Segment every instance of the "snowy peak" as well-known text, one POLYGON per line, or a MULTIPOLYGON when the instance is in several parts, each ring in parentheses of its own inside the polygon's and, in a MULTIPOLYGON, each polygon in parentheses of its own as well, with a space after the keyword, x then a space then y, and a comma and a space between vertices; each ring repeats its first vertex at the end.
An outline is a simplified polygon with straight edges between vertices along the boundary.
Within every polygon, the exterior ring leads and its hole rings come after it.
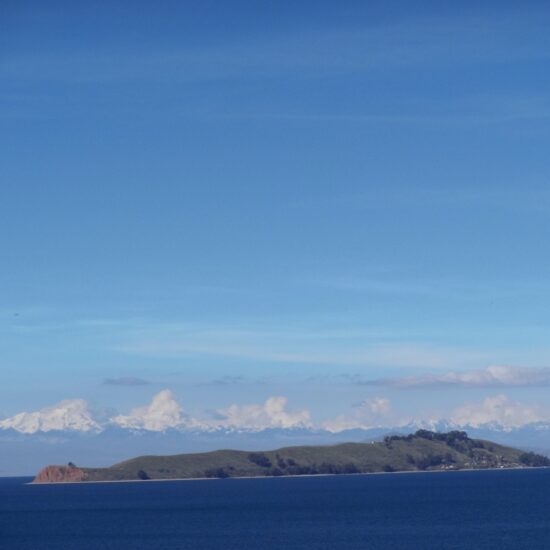
POLYGON ((80 432, 101 431, 101 427, 93 418, 88 408, 86 401, 79 399, 71 399, 62 401, 53 406, 32 412, 22 412, 10 418, 0 421, 0 429, 12 429, 22 433, 30 434, 38 432, 61 431, 76 431, 80 432))
POLYGON ((150 404, 142 407, 134 408, 128 416, 120 415, 112 419, 112 422, 119 427, 137 430, 160 431, 164 431, 168 429, 180 427, 184 425, 183 411, 170 390, 163 390, 154 396, 150 404))

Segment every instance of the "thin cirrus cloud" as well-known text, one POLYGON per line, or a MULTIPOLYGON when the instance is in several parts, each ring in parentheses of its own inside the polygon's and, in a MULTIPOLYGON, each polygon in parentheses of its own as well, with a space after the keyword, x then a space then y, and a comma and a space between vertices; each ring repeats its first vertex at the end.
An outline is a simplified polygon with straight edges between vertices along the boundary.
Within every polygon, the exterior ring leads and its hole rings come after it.
POLYGON ((119 377, 117 378, 107 378, 103 380, 103 385, 114 386, 125 386, 127 387, 149 385, 151 382, 147 380, 137 377, 119 377))
POLYGON ((375 334, 366 341, 355 333, 348 334, 342 330, 317 334, 295 330, 283 330, 273 333, 268 330, 231 330, 221 327, 216 329, 186 326, 177 324, 145 325, 122 334, 121 341, 114 349, 120 353, 145 357, 161 357, 216 356, 249 360, 294 364, 409 367, 442 368, 456 368, 461 365, 473 364, 487 359, 487 354, 480 352, 433 345, 422 342, 396 341, 390 345, 375 334))
POLYGON ((385 378, 358 382, 362 385, 383 386, 405 389, 426 388, 434 387, 441 388, 447 387, 476 388, 541 386, 550 385, 550 368, 546 367, 542 368, 513 367, 507 366, 491 365, 484 369, 461 371, 452 371, 442 374, 427 374, 394 378, 385 378))
POLYGON ((227 375, 209 381, 200 383, 199 386, 228 386, 240 384, 244 382, 245 378, 239 375, 227 375))
POLYGON ((54 50, 49 50, 33 55, 17 52, 10 56, 10 62, 4 65, 4 72, 12 77, 41 78, 87 81, 101 81, 146 79, 209 80, 245 75, 255 77, 289 74, 312 76, 340 75, 390 66, 411 66, 428 63, 481 63, 489 59, 519 59, 544 57, 548 51, 545 34, 548 21, 547 12, 539 9, 507 10, 499 9, 498 13, 489 14, 481 25, 478 19, 466 15, 449 20, 445 17, 415 17, 384 25, 365 24, 361 27, 333 27, 297 33, 265 33, 263 38, 243 39, 242 35, 229 38, 222 47, 209 45, 131 53, 122 48, 107 51, 85 50, 62 55, 54 50), (524 34, 528 30, 532 39, 529 43, 524 40, 524 34))

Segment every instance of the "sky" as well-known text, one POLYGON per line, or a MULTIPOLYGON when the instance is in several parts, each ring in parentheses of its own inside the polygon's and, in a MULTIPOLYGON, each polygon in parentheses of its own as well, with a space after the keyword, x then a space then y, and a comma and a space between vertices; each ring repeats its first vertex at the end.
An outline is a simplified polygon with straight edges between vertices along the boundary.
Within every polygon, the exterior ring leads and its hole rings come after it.
POLYGON ((317 422, 356 415, 362 403, 390 402, 393 418, 447 416, 504 395, 523 419, 526 407, 545 407, 550 379, 550 272, 549 101, 550 9, 545 2, 251 2, 52 2, 3 0, 0 13, 0 419, 75 397, 125 416, 166 388, 193 414, 265 402, 270 396, 284 396, 293 410, 307 409, 317 422))

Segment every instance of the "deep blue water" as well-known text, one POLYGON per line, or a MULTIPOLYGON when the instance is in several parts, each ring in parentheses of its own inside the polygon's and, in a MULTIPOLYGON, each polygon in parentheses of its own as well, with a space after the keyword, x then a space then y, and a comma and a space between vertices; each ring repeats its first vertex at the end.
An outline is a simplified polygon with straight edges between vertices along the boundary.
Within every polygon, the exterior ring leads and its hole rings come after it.
POLYGON ((0 548, 37 550, 94 549, 132 550, 149 549, 237 550, 354 549, 550 549, 550 470, 522 470, 399 475, 243 479, 168 482, 55 485, 29 486, 23 478, 0 478, 0 548))

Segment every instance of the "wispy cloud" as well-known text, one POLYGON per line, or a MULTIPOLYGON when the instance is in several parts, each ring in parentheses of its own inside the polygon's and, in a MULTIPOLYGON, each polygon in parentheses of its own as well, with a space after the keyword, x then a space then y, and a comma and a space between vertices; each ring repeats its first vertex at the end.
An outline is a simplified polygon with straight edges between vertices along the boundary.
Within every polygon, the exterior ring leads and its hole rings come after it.
POLYGON ((490 355, 475 350, 461 349, 435 345, 428 342, 414 342, 402 340, 396 335, 387 334, 386 339, 378 332, 360 331, 352 328, 348 331, 340 327, 333 331, 323 330, 315 332, 299 326, 273 330, 258 328, 248 329, 204 327, 181 324, 157 324, 151 323, 128 331, 120 336, 121 343, 114 348, 117 352, 138 356, 171 358, 196 356, 238 358, 246 360, 292 364, 420 368, 453 368, 463 365, 479 364, 488 360, 490 355))
POLYGON ((488 14, 480 25, 478 18, 466 15, 452 17, 417 17, 399 20, 389 24, 356 26, 347 28, 330 28, 289 33, 266 33, 261 39, 236 37, 220 47, 193 47, 152 51, 128 51, 123 48, 100 51, 81 50, 63 54, 53 51, 36 54, 12 53, 3 60, 3 73, 12 78, 43 79, 85 82, 134 81, 139 79, 181 81, 224 79, 244 76, 248 78, 293 75, 305 78, 347 74, 389 67, 403 67, 429 63, 461 64, 468 63, 482 63, 488 60, 504 60, 548 57, 550 53, 545 36, 549 18, 546 10, 523 10, 519 12, 504 12, 501 8, 498 13, 488 14), (532 40, 524 41, 525 32, 529 32, 532 40))
POLYGON ((545 386, 550 385, 550 368, 526 368, 492 365, 484 369, 464 371, 453 371, 442 374, 426 374, 394 378, 388 378, 373 380, 355 380, 362 385, 385 386, 408 389, 438 387, 436 388, 451 387, 471 388, 480 387, 509 387, 532 386, 545 386))
POLYGON ((334 276, 334 277, 314 278, 309 281, 310 284, 333 289, 353 292, 402 295, 405 294, 422 295, 434 293, 434 287, 427 284, 402 282, 397 281, 393 282, 391 281, 366 277, 334 276))
POLYGON ((212 356, 288 364, 329 365, 374 367, 433 368, 445 368, 463 361, 471 362, 487 358, 487 354, 478 353, 461 350, 418 344, 397 343, 393 345, 376 345, 357 348, 322 350, 300 349, 295 346, 280 345, 276 346, 260 346, 256 343, 224 344, 213 341, 208 347, 190 341, 186 342, 143 342, 139 344, 117 347, 118 351, 135 355, 166 357, 184 357, 196 355, 212 356))
POLYGON ((244 382, 245 378, 239 375, 227 375, 205 382, 203 382, 199 385, 204 386, 228 386, 240 384, 244 382))
MULTIPOLYGON (((406 98, 397 98, 392 101, 388 101, 381 107, 365 110, 322 112, 298 110, 294 112, 284 111, 240 112, 220 114, 210 114, 211 118, 222 119, 242 119, 276 121, 344 124, 345 125, 412 125, 439 126, 443 124, 460 128, 482 125, 495 126, 516 122, 543 122, 550 117, 550 103, 547 97, 532 93, 510 93, 500 92, 489 94, 466 94, 459 98, 446 98, 439 101, 432 99, 428 102, 406 98)), ((410 191, 406 194, 414 196, 410 191)))
POLYGON ((118 386, 139 386, 148 385, 152 383, 147 380, 141 378, 135 377, 121 377, 117 378, 107 378, 103 380, 103 385, 118 386))

